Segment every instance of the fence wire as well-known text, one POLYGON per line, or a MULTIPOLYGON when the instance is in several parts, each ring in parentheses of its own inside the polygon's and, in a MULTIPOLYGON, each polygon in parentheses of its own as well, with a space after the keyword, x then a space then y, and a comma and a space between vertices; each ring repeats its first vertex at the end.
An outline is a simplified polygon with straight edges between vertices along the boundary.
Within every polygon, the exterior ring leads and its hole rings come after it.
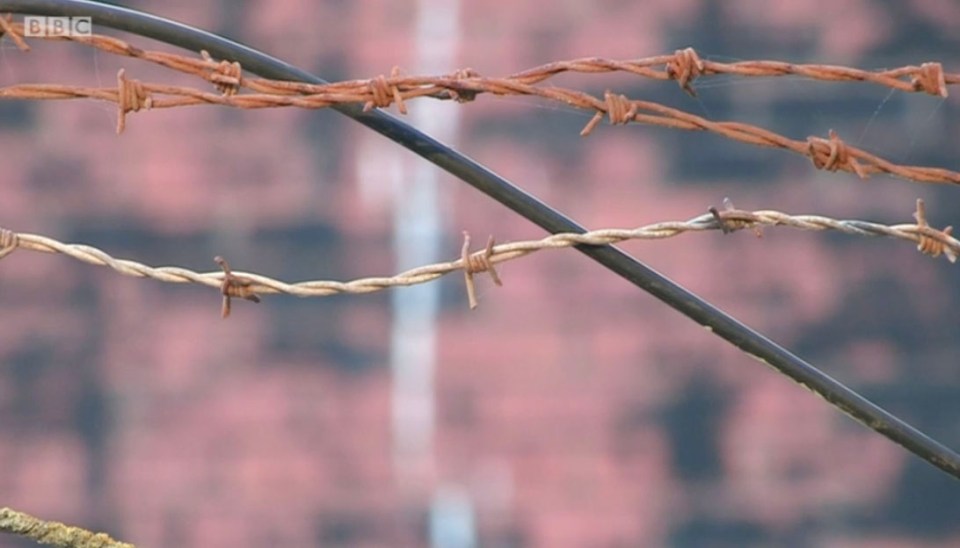
MULTIPOLYGON (((503 78, 486 78, 467 68, 444 76, 403 76, 396 67, 390 76, 317 85, 299 82, 244 77, 239 62, 216 61, 204 51, 199 59, 169 53, 144 50, 112 37, 94 35, 52 37, 88 45, 106 52, 147 61, 206 80, 216 85, 217 93, 187 87, 145 82, 128 78, 121 68, 115 88, 78 86, 65 84, 20 84, 0 88, 0 99, 54 100, 97 99, 118 105, 118 133, 125 129, 127 113, 148 109, 159 109, 208 104, 247 109, 287 107, 318 109, 347 104, 360 104, 367 110, 395 105, 401 113, 406 113, 406 101, 425 97, 442 100, 471 101, 481 94, 532 96, 595 113, 580 133, 588 136, 606 116, 612 125, 639 123, 686 130, 711 132, 743 143, 786 150, 809 158, 817 169, 851 172, 864 180, 879 172, 915 182, 960 184, 960 172, 944 168, 898 164, 847 143, 832 129, 826 138, 812 135, 800 141, 751 124, 729 121, 716 121, 652 101, 634 99, 607 90, 601 98, 582 91, 560 87, 533 85, 561 73, 571 71, 589 73, 621 71, 657 79, 673 79, 693 94, 692 79, 705 74, 731 74, 754 77, 794 74, 820 80, 870 82, 904 91, 920 91, 946 98, 948 84, 960 83, 960 74, 945 74, 939 62, 875 72, 829 65, 797 65, 775 61, 750 61, 727 64, 702 61, 693 49, 680 50, 676 54, 629 61, 590 58, 547 64, 503 78), (661 65, 666 68, 658 71, 649 67, 661 65), (244 87, 253 93, 238 93, 244 87)), ((22 39, 22 25, 0 17, 4 29, 25 52, 30 48, 22 39)))
POLYGON ((463 271, 471 309, 477 306, 472 275, 489 271, 495 282, 501 284, 494 265, 524 257, 541 250, 566 248, 581 245, 601 246, 632 240, 656 240, 675 237, 688 232, 721 231, 725 233, 746 229, 758 231, 763 227, 785 227, 816 231, 831 230, 853 235, 891 237, 916 243, 919 251, 934 257, 943 256, 955 263, 960 252, 960 242, 952 236, 952 226, 939 231, 930 226, 926 219, 924 202, 918 199, 913 224, 887 225, 859 220, 842 220, 816 215, 795 215, 773 210, 746 211, 737 209, 726 199, 723 209, 711 208, 709 213, 683 221, 666 221, 628 229, 611 228, 578 233, 559 233, 537 240, 516 241, 497 245, 491 237, 485 249, 470 254, 470 237, 466 233, 460 259, 421 266, 389 277, 367 277, 345 282, 324 280, 289 283, 256 273, 230 271, 229 264, 218 256, 216 261, 223 270, 218 272, 199 272, 175 266, 154 267, 126 259, 118 259, 97 248, 82 244, 66 243, 44 236, 0 229, 0 259, 16 249, 62 254, 86 263, 107 267, 123 275, 174 283, 192 283, 218 288, 224 296, 224 317, 229 314, 229 297, 240 297, 251 300, 259 294, 286 294, 301 297, 320 297, 338 294, 366 294, 391 288, 428 283, 452 272, 463 271))
MULTIPOLYGON (((570 72, 591 74, 617 72, 624 72, 656 80, 674 80, 688 93, 695 94, 693 83, 697 78, 715 75, 729 75, 754 78, 765 77, 798 76, 826 82, 864 82, 906 92, 920 92, 942 97, 948 97, 948 86, 960 83, 960 73, 945 73, 940 62, 932 62, 874 71, 837 65, 815 64, 797 64, 774 60, 753 60, 725 63, 702 59, 694 48, 686 48, 670 54, 627 60, 617 60, 598 57, 587 57, 548 63, 513 74, 508 78, 520 84, 536 84, 563 73, 570 72)), ((143 50, 115 37, 93 34, 88 36, 76 35, 41 36, 36 38, 48 40, 77 42, 114 54, 142 60, 206 79, 212 83, 232 85, 236 84, 227 73, 235 71, 239 76, 239 64, 223 61, 217 62, 207 55, 199 59, 163 52, 143 50)), ((285 89, 299 93, 310 93, 315 86, 309 83, 256 78, 242 82, 254 89, 285 89)), ((22 52, 30 49, 23 37, 23 24, 14 22, 10 14, 0 20, 0 35, 5 32, 22 52)))

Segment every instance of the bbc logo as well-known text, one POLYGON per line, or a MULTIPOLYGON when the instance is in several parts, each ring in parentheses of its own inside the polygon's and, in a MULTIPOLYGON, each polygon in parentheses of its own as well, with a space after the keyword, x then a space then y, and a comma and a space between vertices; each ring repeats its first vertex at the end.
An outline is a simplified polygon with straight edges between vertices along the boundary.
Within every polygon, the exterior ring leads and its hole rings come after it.
POLYGON ((24 36, 43 37, 88 36, 92 35, 92 17, 42 16, 24 16, 24 36))

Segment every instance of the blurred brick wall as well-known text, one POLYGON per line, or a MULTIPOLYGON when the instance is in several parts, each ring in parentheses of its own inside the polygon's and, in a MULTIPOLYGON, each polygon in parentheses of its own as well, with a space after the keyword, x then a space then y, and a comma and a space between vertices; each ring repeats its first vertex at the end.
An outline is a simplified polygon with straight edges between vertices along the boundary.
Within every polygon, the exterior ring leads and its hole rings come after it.
MULTIPOLYGON (((444 280, 438 326, 435 458, 413 485, 394 470, 389 367, 390 299, 384 294, 311 300, 272 296, 259 306, 239 303, 229 321, 219 321, 219 296, 207 289, 128 279, 60 257, 18 252, 0 263, 0 494, 4 504, 45 517, 104 529, 144 546, 365 546, 426 544, 429 516, 446 500, 467 500, 483 546, 947 545, 960 539, 951 511, 960 501, 951 481, 573 251, 548 251, 501 267, 502 289, 479 277, 481 307, 469 313, 459 277, 444 280)), ((134 113, 118 138, 114 108, 93 102, 0 102, 0 150, 4 151, 0 226, 96 245, 121 258, 213 270, 212 256, 225 254, 236 267, 293 281, 392 274, 390 198, 374 174, 391 169, 362 152, 393 146, 331 112, 237 111, 203 107, 134 113)), ((687 235, 670 241, 624 244, 625 249, 953 446, 960 445, 954 269, 896 242, 770 230, 759 240, 747 233, 687 235)), ((816 172, 801 158, 701 135, 637 126, 600 128, 586 140, 576 134, 590 116, 528 100, 483 97, 461 108, 460 149, 590 227, 625 227, 698 215, 728 196, 739 206, 907 223, 914 198, 925 196, 936 224, 954 223, 955 192, 880 178, 863 183, 848 175, 816 172)), ((876 67, 936 60, 955 68, 957 8, 939 2, 837 2, 830 18, 811 3, 665 1, 636 3, 464 3, 458 65, 494 76, 561 59, 585 56, 640 57, 691 45, 710 58, 770 58, 876 67)), ((568 76, 559 81, 600 94, 607 86, 719 119, 745 120, 799 138, 833 129, 896 161, 956 167, 951 144, 959 127, 954 103, 851 84, 703 79, 693 100, 671 85, 610 76, 568 76)), ((331 80, 372 76, 413 63, 415 3, 136 3, 142 8, 234 37, 331 80)), ((191 80, 75 46, 42 43, 24 55, 0 41, 1 85, 37 81, 111 85, 120 66, 139 79, 187 83, 191 80)), ((540 230, 444 174, 448 256, 457 256, 461 229, 502 241, 539 237, 540 230)))

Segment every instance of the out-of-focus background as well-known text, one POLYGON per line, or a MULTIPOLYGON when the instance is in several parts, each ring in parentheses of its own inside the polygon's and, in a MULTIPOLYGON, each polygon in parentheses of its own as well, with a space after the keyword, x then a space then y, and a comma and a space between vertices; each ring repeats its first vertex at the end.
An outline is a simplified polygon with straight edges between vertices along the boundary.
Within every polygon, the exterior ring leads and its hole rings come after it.
MULTIPOLYGON (((833 546, 946 546, 960 543, 960 485, 574 251, 548 251, 500 267, 503 288, 479 276, 480 308, 468 311, 462 277, 378 294, 311 299, 271 295, 259 306, 239 301, 227 322, 219 318, 220 296, 212 289, 128 278, 60 256, 17 251, 0 262, 0 505, 99 530, 144 546, 833 546)), ((242 269, 292 281, 386 275, 420 264, 457 258, 464 229, 478 246, 492 233, 501 241, 542 237, 541 230, 421 159, 332 111, 190 108, 132 113, 123 136, 115 135, 116 109, 107 103, 0 101, 0 226, 97 246, 118 257, 208 271, 218 253, 242 269)), ((610 2, 407 1, 384 2, 130 2, 133 6, 230 36, 331 80, 374 77, 399 65, 407 74, 448 73, 467 66, 490 77, 575 57, 639 58, 693 46, 708 60, 772 59, 881 68, 935 61, 956 72, 960 6, 950 0, 785 2, 681 0, 610 2)), ((759 240, 748 231, 623 244, 623 248, 952 447, 960 447, 959 267, 923 256, 905 242, 769 228, 759 240)), ((590 115, 540 101, 483 96, 466 105, 410 100, 407 121, 453 145, 592 229, 692 218, 729 196, 737 206, 910 224, 915 198, 923 197, 936 227, 958 222, 960 201, 955 188, 818 171, 805 158, 695 133, 636 125, 599 127, 588 139, 577 136, 590 115)), ((607 89, 672 105, 712 119, 750 122, 798 139, 835 130, 847 141, 897 162, 957 168, 955 147, 960 129, 956 100, 791 77, 773 79, 701 78, 691 99, 673 83, 596 74, 560 77, 557 83, 601 95, 607 89)), ((140 80, 195 84, 194 79, 76 45, 34 41, 24 54, 0 40, 0 85, 40 82, 114 86, 119 67, 140 80)), ((93 29, 154 49, 175 49, 97 26, 93 29)), ((32 545, 2 536, 1 546, 32 545)))

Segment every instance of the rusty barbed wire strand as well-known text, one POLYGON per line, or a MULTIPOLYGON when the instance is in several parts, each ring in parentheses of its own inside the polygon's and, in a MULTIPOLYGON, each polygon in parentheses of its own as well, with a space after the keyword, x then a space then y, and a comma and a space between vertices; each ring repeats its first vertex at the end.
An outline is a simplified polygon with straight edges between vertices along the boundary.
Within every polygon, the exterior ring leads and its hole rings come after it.
POLYGON ((686 130, 709 131, 731 139, 753 145, 784 149, 809 158, 817 169, 852 172, 864 180, 873 174, 882 173, 917 182, 960 184, 960 172, 942 168, 896 164, 859 148, 847 144, 831 129, 828 139, 812 136, 802 142, 750 124, 728 121, 715 121, 655 102, 631 99, 608 91, 602 100, 587 93, 558 87, 537 87, 502 78, 488 78, 466 75, 451 77, 383 77, 372 80, 344 82, 314 87, 325 91, 308 95, 277 95, 269 93, 219 94, 182 86, 144 83, 126 78, 121 68, 117 88, 95 88, 58 84, 19 84, 0 88, 0 98, 42 100, 91 98, 117 103, 120 113, 117 132, 123 131, 126 113, 143 109, 212 104, 251 109, 291 106, 314 109, 345 103, 362 103, 368 108, 388 106, 393 103, 419 97, 463 100, 472 93, 485 91, 498 95, 521 95, 534 96, 595 112, 594 116, 581 131, 581 135, 589 135, 606 115, 613 126, 633 122, 686 130), (155 93, 169 97, 154 97, 155 93))
MULTIPOLYGON (((535 84, 565 72, 590 73, 624 72, 656 80, 674 80, 687 92, 694 96, 693 81, 699 77, 717 75, 731 75, 745 77, 768 77, 799 76, 821 81, 840 82, 866 82, 906 92, 921 92, 940 97, 948 97, 947 86, 960 83, 960 73, 945 73, 940 62, 929 62, 890 69, 868 70, 838 65, 791 63, 774 60, 750 60, 728 63, 712 61, 701 58, 694 48, 687 47, 669 54, 626 60, 616 60, 597 57, 587 57, 548 63, 513 74, 508 78, 521 83, 535 84)), ((217 85, 225 85, 233 89, 237 86, 267 86, 260 91, 284 89, 292 93, 315 93, 309 84, 262 79, 247 79, 240 76, 239 64, 213 60, 207 54, 200 59, 164 52, 144 50, 118 38, 99 34, 86 35, 61 35, 36 37, 48 40, 77 42, 112 54, 144 60, 181 72, 201 77, 217 85)), ((14 22, 9 14, 0 26, 0 35, 7 34, 24 51, 30 50, 23 39, 23 24, 14 22)))
MULTIPOLYGON (((711 208, 710 212, 685 221, 670 221, 651 224, 632 229, 603 229, 582 233, 560 233, 537 240, 520 241, 494 245, 492 239, 483 251, 468 253, 469 240, 467 235, 460 259, 421 266, 390 277, 368 277, 345 282, 323 280, 288 283, 258 274, 231 271, 226 268, 218 272, 198 272, 178 267, 153 267, 134 261, 114 258, 102 250, 87 245, 64 243, 48 237, 33 234, 5 232, 14 236, 4 239, 7 247, 62 254, 90 264, 106 266, 124 275, 175 283, 194 283, 219 289, 225 297, 236 296, 250 299, 258 295, 282 293, 302 297, 320 297, 343 293, 360 294, 375 292, 389 288, 427 283, 451 272, 464 271, 470 288, 472 273, 490 271, 496 283, 501 284, 493 265, 522 257, 544 249, 566 248, 581 245, 604 245, 639 239, 649 240, 671 238, 687 232, 718 230, 729 232, 742 229, 781 226, 807 230, 833 230, 853 235, 892 237, 917 243, 919 251, 934 257, 942 255, 954 263, 960 255, 960 241, 953 237, 951 227, 939 230, 930 227, 925 217, 923 201, 918 199, 915 224, 886 225, 858 220, 841 220, 815 215, 794 215, 772 210, 747 211, 736 209, 727 201, 723 210, 711 208), (242 290, 224 289, 230 276, 242 285, 242 290)), ((476 300, 473 296, 470 301, 471 307, 475 306, 476 300)), ((224 304, 224 317, 230 312, 224 304)))
POLYGON ((97 533, 78 527, 66 525, 59 522, 42 520, 28 514, 5 507, 0 509, 0 532, 10 533, 48 545, 66 548, 134 548, 134 545, 114 540, 108 535, 104 533, 97 533))

